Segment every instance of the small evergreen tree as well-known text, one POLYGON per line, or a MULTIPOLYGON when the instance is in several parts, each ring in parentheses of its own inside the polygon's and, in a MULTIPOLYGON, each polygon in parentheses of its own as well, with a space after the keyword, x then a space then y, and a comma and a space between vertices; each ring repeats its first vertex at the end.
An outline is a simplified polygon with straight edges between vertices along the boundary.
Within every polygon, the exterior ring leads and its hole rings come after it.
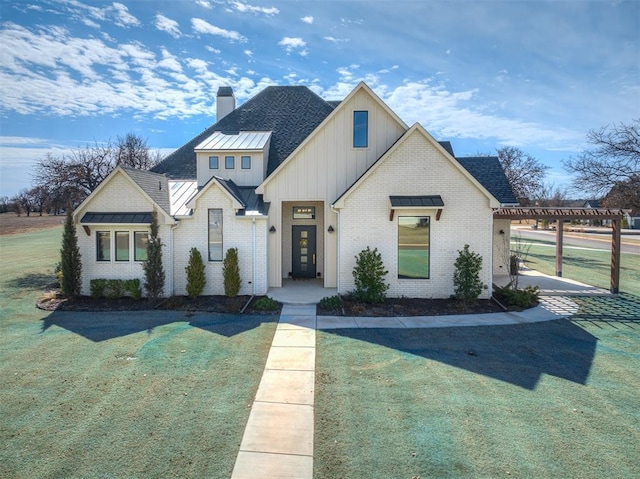
POLYGON ((152 214, 151 230, 148 242, 147 251, 147 260, 143 263, 143 267, 145 275, 145 281, 144 286, 147 291, 149 297, 154 300, 162 296, 165 282, 165 274, 162 261, 162 242, 158 235, 159 231, 157 212, 154 210, 152 214))
POLYGON ((368 247, 356 256, 356 264, 352 273, 354 277, 356 290, 353 292, 356 299, 369 303, 380 303, 384 302, 389 285, 384 283, 384 278, 388 272, 384 266, 381 256, 376 247, 373 251, 368 247))
POLYGON ((205 268, 201 254, 194 246, 190 251, 189 261, 187 267, 185 268, 187 276, 187 288, 186 286, 187 293, 190 298, 194 298, 202 294, 206 283, 205 268))
POLYGON ((82 269, 81 258, 75 226, 73 221, 71 205, 67 206, 67 212, 62 241, 60 271, 61 281, 60 281, 62 293, 66 296, 72 298, 79 296, 81 291, 81 273, 82 269))
POLYGON ((223 263, 224 290, 227 297, 236 297, 239 293, 241 285, 241 280, 239 268, 238 253, 237 248, 231 248, 227 250, 223 263))
POLYGON ((458 251, 459 255, 455 262, 455 269, 453 279, 456 297, 460 300, 466 303, 472 303, 476 301, 482 292, 483 284, 480 278, 480 274, 483 259, 480 255, 469 250, 469 245, 465 244, 463 250, 458 251))

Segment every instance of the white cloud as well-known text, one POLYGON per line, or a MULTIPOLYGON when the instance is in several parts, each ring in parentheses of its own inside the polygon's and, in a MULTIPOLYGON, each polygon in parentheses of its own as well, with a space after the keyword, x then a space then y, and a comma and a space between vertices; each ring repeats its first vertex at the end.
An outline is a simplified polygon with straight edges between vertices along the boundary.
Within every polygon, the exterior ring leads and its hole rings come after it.
POLYGON ((253 58, 253 52, 251 50, 245 49, 243 53, 247 56, 251 58, 252 56, 253 58))
POLYGON ((179 62, 178 59, 164 48, 163 47, 162 52, 163 59, 158 63, 158 67, 160 67, 177 72, 182 72, 182 67, 179 62))
POLYGON ((155 23, 156 28, 169 34, 174 38, 178 39, 182 35, 180 31, 178 22, 158 13, 156 16, 155 23))
POLYGON ((215 48, 208 45, 206 45, 205 48, 208 51, 215 54, 220 54, 221 52, 221 50, 215 48))
POLYGON ((115 15, 115 21, 116 25, 123 27, 136 26, 140 24, 139 20, 134 16, 129 13, 128 8, 124 5, 120 3, 115 2, 112 4, 115 15))
POLYGON ((200 6, 204 8, 211 9, 212 7, 209 1, 205 0, 196 0, 195 3, 200 6))
POLYGON ((198 33, 205 34, 209 34, 223 37, 233 41, 246 42, 247 40, 246 38, 236 31, 226 30, 211 24, 204 20, 199 18, 192 18, 191 20, 193 29, 198 33))
POLYGON ((336 44, 341 43, 347 42, 350 40, 348 39, 342 38, 338 38, 331 36, 325 36, 323 39, 336 44))
POLYGON ((300 20, 304 23, 309 24, 313 24, 314 22, 314 17, 312 16, 306 16, 301 18, 300 20))
POLYGON ((306 46, 306 42, 302 38, 298 37, 283 37, 278 43, 278 45, 283 46, 288 54, 294 51, 298 51, 299 54, 306 57, 307 51, 304 47, 306 46))
POLYGON ((233 1, 232 4, 238 12, 245 13, 264 14, 270 16, 279 14, 279 9, 275 7, 267 7, 255 6, 243 3, 239 1, 233 1))

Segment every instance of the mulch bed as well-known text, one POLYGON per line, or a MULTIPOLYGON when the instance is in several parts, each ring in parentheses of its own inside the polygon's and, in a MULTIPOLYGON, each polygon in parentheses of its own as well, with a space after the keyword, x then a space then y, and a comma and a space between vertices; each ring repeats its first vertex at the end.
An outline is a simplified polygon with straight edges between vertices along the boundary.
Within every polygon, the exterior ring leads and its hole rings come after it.
POLYGON ((502 312, 503 310, 496 302, 488 300, 480 300, 473 304, 466 306, 458 300, 452 299, 393 298, 387 298, 382 304, 367 304, 343 298, 344 304, 340 309, 325 309, 317 306, 317 315, 333 316, 378 317, 413 316, 427 316, 489 313, 502 312))

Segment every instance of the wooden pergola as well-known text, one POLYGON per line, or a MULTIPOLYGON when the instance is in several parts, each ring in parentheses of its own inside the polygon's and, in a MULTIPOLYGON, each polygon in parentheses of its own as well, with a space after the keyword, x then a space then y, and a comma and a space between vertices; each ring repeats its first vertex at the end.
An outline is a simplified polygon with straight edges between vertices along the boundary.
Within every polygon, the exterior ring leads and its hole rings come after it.
POLYGON ((621 238, 621 223, 626 210, 620 209, 594 208, 572 208, 550 207, 506 207, 495 210, 493 217, 514 220, 528 219, 557 221, 556 234, 556 276, 562 277, 563 245, 563 228, 564 222, 579 219, 589 219, 612 220, 611 272, 610 291, 614 294, 619 294, 620 260, 621 238))

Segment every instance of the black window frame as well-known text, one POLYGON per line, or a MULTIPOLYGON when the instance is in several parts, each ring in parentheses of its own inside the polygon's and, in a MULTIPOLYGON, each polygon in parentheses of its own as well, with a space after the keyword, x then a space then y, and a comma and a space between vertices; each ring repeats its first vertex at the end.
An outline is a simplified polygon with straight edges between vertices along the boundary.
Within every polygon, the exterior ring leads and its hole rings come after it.
POLYGON ((353 148, 368 148, 368 110, 355 110, 353 113, 353 148))
POLYGON ((235 156, 233 155, 226 155, 225 158, 225 168, 226 170, 230 170, 235 169, 235 156), (229 166, 229 159, 231 162, 231 166, 229 166))
POLYGON ((219 168, 219 156, 217 155, 211 155, 213 156, 209 156, 209 169, 218 170, 219 168), (215 166, 212 166, 212 160, 214 160, 215 158, 215 166))
POLYGON ((242 155, 241 158, 241 169, 248 170, 246 169, 251 169, 251 156, 249 155, 242 155), (247 160, 246 166, 245 165, 245 160, 247 160))

